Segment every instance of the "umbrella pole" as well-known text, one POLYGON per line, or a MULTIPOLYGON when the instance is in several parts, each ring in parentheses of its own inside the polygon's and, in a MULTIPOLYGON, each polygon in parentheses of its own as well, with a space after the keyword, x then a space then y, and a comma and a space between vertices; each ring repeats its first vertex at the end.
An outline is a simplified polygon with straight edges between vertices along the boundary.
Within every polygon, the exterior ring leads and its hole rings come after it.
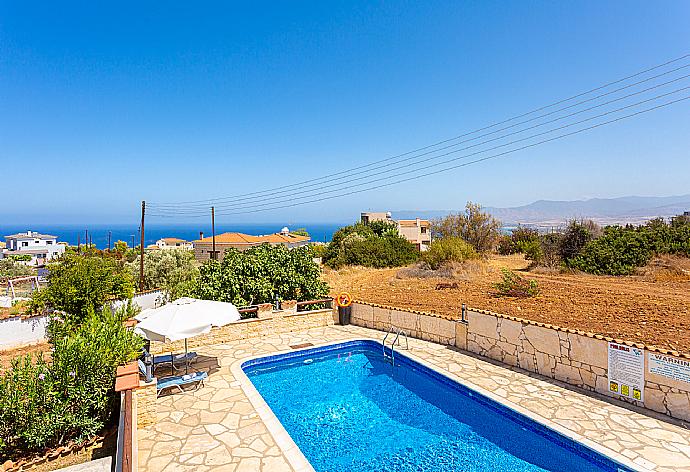
POLYGON ((187 338, 185 338, 185 373, 188 374, 188 369, 189 365, 188 358, 188 353, 187 338))
POLYGON ((174 370, 174 357, 172 349, 171 350, 171 376, 173 376, 175 375, 174 370))

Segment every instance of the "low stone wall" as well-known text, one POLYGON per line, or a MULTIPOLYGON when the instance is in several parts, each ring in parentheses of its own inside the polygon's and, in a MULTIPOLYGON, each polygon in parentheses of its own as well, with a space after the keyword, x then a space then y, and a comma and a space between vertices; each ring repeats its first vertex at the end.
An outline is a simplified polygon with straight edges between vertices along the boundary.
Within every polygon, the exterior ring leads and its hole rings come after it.
POLYGON ((393 326, 404 329, 409 336, 456 347, 496 361, 555 379, 588 391, 595 392, 625 401, 685 421, 690 421, 690 356, 636 343, 606 337, 599 335, 474 309, 466 310, 466 321, 439 315, 356 301, 352 306, 351 319, 352 324, 380 330, 386 332, 393 326), (640 401, 610 392, 609 377, 609 342, 641 350, 644 357, 644 392, 640 401), (668 371, 661 373, 659 368, 650 370, 650 360, 661 360, 668 371))
MULTIPOLYGON (((209 333, 189 339, 188 344, 189 349, 207 345, 221 344, 226 342, 263 336, 270 334, 278 334, 326 326, 335 324, 337 317, 335 312, 331 308, 327 309, 299 312, 295 310, 260 312, 258 318, 240 320, 222 327, 212 329, 209 333)), ((184 349, 184 341, 178 341, 171 343, 151 342, 151 354, 168 353, 172 351, 178 352, 184 349)))
POLYGON ((466 343, 466 324, 460 322, 441 315, 409 310, 381 305, 358 302, 351 304, 351 324, 386 331, 390 329, 391 325, 404 330, 408 336, 447 345, 456 346, 464 350, 466 343))
POLYGON ((685 421, 690 421, 690 383, 649 372, 650 356, 661 355, 672 363, 690 365, 687 358, 680 353, 667 351, 642 344, 607 337, 577 330, 569 329, 479 310, 468 310, 467 350, 503 363, 556 379, 583 389, 616 398, 685 421), (644 389, 643 402, 612 393, 609 388, 608 369, 608 360, 609 341, 643 350, 644 360, 644 389))

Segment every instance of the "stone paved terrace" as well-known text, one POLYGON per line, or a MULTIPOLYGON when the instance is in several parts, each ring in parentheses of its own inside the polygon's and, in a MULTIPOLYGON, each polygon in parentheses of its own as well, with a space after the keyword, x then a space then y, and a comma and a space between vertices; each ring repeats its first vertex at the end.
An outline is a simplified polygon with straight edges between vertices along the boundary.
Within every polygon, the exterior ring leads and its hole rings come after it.
MULTIPOLYGON (((291 350, 290 346, 308 342, 316 345, 351 339, 372 338, 380 341, 383 335, 380 331, 352 326, 330 326, 306 331, 256 338, 197 348, 200 358, 199 368, 209 370, 209 379, 203 389, 159 397, 158 402, 158 420, 156 424, 139 431, 138 448, 139 470, 152 472, 177 470, 246 472, 301 471, 309 468, 293 469, 289 456, 301 456, 300 452, 289 448, 285 454, 276 442, 284 443, 284 438, 272 436, 232 372, 240 361, 249 357, 291 350)), ((690 471, 690 430, 563 387, 553 381, 546 382, 536 376, 498 366, 445 346, 410 338, 410 349, 406 354, 455 376, 457 380, 490 396, 559 430, 570 434, 593 447, 606 452, 613 457, 626 458, 642 470, 665 472, 690 471)))

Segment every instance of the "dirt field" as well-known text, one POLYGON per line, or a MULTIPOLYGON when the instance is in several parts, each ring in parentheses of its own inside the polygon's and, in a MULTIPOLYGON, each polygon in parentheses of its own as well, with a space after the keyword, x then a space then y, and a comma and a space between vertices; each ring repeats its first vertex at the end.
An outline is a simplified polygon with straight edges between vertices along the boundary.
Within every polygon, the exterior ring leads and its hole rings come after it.
POLYGON ((526 277, 538 281, 541 292, 538 297, 530 299, 499 298, 492 296, 493 284, 501 278, 500 267, 508 267, 515 270, 525 269, 527 265, 522 256, 495 256, 480 268, 455 278, 399 278, 397 269, 380 269, 348 268, 337 271, 326 270, 324 277, 330 285, 333 294, 347 290, 357 299, 377 303, 455 316, 459 316, 461 304, 528 319, 597 333, 690 353, 690 278, 682 271, 679 275, 660 268, 647 270, 644 275, 624 277, 606 277, 586 275, 523 273, 526 277), (453 282, 458 284, 458 288, 436 289, 438 282, 453 282))

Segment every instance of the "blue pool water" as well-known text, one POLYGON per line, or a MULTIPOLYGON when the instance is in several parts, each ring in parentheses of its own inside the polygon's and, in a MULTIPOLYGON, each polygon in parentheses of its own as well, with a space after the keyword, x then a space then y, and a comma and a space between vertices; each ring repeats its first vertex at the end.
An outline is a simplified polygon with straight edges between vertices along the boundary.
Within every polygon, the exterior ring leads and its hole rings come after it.
POLYGON ((493 401, 464 387, 396 352, 396 367, 384 361, 380 344, 373 341, 354 341, 346 343, 247 361, 243 365, 243 369, 287 431, 317 472, 349 471, 354 472, 393 471, 397 472, 496 471, 623 471, 627 470, 605 457, 528 419, 493 401))

